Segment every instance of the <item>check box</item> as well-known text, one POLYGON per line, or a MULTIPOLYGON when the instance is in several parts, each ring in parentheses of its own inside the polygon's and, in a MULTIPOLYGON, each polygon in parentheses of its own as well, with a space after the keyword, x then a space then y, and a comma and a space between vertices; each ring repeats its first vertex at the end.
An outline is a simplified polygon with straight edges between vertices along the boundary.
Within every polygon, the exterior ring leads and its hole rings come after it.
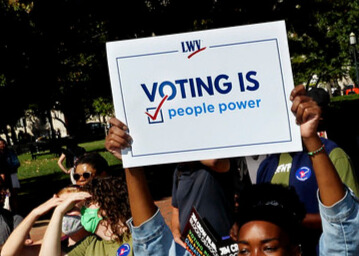
POLYGON ((146 110, 148 114, 148 120, 149 124, 162 123, 164 122, 163 117, 162 109, 161 111, 160 109, 158 113, 155 112, 159 110, 155 107, 150 107, 152 108, 147 108, 146 110))

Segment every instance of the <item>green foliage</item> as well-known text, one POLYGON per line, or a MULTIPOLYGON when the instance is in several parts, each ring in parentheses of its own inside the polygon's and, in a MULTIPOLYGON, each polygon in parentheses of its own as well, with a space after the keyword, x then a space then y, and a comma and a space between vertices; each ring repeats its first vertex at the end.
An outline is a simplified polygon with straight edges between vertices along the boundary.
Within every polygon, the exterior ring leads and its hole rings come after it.
POLYGON ((26 87, 25 81, 27 80, 29 72, 29 54, 31 46, 28 43, 30 39, 33 29, 29 21, 29 13, 32 7, 31 3, 12 1, 6 1, 0 0, 0 29, 1 33, 0 40, 0 94, 3 100, 0 101, 0 127, 3 127, 8 124, 13 126, 22 115, 30 96, 29 90, 29 86, 26 87), (25 94, 20 94, 17 92, 22 92, 25 94))
POLYGON ((105 47, 105 42, 110 41, 199 30, 279 20, 286 21, 295 84, 306 82, 315 73, 324 81, 330 81, 345 76, 348 72, 348 67, 353 65, 348 43, 349 32, 359 33, 359 0, 344 0, 336 1, 314 0, 293 1, 289 0, 214 1, 204 0, 195 1, 185 0, 142 0, 120 1, 110 0, 102 4, 94 0, 61 0, 41 1, 15 0, 13 1, 0 1, 0 28, 2 32, 0 39, 0 94, 13 104, 5 108, 0 102, 0 128, 7 124, 14 124, 30 105, 36 105, 39 111, 44 113, 55 106, 65 114, 69 131, 73 136, 80 132, 88 116, 95 114, 104 114, 110 112, 111 92, 108 75, 105 47), (119 16, 119 10, 127 14, 119 16))
POLYGON ((104 97, 100 97, 96 99, 94 99, 93 103, 94 113, 104 117, 113 115, 114 109, 112 102, 108 99, 102 98, 104 97))
POLYGON ((0 87, 2 87, 6 86, 6 78, 4 74, 0 74, 0 87))
POLYGON ((291 33, 295 34, 295 37, 289 37, 291 49, 291 53, 294 61, 292 62, 295 79, 296 84, 306 82, 313 74, 317 74, 324 81, 340 78, 347 75, 347 69, 342 67, 348 66, 350 58, 348 42, 350 30, 355 29, 356 24, 350 23, 348 18, 355 12, 359 10, 356 5, 356 10, 351 10, 347 7, 353 2, 348 0, 340 1, 323 1, 317 0, 315 1, 305 1, 301 6, 299 13, 307 20, 303 23, 303 19, 296 21, 289 19, 289 29, 291 33), (304 56, 304 58, 298 58, 298 56, 304 56))

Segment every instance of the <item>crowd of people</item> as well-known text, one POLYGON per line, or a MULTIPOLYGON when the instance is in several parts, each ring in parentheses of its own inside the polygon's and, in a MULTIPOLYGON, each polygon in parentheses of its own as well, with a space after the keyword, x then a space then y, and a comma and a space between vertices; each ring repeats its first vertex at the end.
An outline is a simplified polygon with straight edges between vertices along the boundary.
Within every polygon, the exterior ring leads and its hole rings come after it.
MULTIPOLYGON (((244 157, 221 159, 211 159, 177 164, 172 181, 172 216, 170 228, 166 223, 152 197, 146 178, 146 167, 126 168, 122 177, 110 175, 108 163, 99 153, 82 152, 66 169, 61 163, 70 155, 60 157, 59 166, 65 172, 70 174, 73 183, 31 211, 23 220, 10 210, 4 210, 10 218, 1 212, 0 224, 5 223, 4 219, 11 219, 1 252, 1 256, 18 255, 26 255, 26 250, 32 250, 29 233, 35 222, 46 213, 52 210, 52 215, 41 244, 36 251, 36 255, 138 255, 192 255, 184 239, 184 231, 194 207, 214 234, 224 241, 230 240, 238 245, 238 255, 280 255, 284 256, 329 255, 359 255, 359 238, 356 231, 359 227, 359 202, 357 198, 359 191, 355 173, 348 156, 334 142, 319 136, 318 130, 323 120, 323 107, 315 97, 307 94, 306 88, 300 85, 295 87, 291 93, 292 111, 300 128, 304 151, 300 152, 276 154, 263 157, 254 180, 244 157)), ((113 117, 110 121, 111 127, 106 138, 105 147, 115 158, 121 160, 121 150, 131 146, 132 138, 125 124, 113 117)), ((5 176, 0 184, 0 204, 4 204, 7 193, 6 188, 10 178, 5 176)))

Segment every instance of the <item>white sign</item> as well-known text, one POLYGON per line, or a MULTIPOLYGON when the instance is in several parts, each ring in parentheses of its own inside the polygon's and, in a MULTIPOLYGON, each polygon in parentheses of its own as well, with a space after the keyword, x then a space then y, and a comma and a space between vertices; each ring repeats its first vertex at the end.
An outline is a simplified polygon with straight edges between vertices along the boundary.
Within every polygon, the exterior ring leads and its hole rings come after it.
POLYGON ((294 86, 293 81, 285 25, 283 21, 275 22, 147 38, 112 42, 107 43, 107 53, 116 117, 128 125, 133 141, 132 147, 128 150, 123 151, 123 167, 129 167, 178 162, 282 152, 300 151, 302 148, 299 128, 290 109, 289 95, 294 86))

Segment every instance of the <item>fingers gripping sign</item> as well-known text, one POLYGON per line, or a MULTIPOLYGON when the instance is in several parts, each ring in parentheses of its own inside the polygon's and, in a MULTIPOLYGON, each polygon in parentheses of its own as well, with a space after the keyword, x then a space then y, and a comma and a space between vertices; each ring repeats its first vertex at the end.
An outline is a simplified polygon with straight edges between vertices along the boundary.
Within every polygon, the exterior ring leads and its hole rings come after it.
POLYGON ((303 85, 299 85, 293 89, 290 98, 293 102, 291 110, 296 117, 296 122, 300 125, 301 131, 302 138, 306 138, 311 136, 317 132, 318 123, 321 115, 321 109, 314 100, 306 95, 306 91, 303 85))
POLYGON ((110 121, 111 127, 108 134, 106 138, 105 145, 106 149, 113 154, 116 158, 121 159, 122 159, 121 152, 122 149, 125 149, 131 146, 132 139, 130 135, 128 133, 128 127, 119 120, 115 118, 111 118, 110 121))

